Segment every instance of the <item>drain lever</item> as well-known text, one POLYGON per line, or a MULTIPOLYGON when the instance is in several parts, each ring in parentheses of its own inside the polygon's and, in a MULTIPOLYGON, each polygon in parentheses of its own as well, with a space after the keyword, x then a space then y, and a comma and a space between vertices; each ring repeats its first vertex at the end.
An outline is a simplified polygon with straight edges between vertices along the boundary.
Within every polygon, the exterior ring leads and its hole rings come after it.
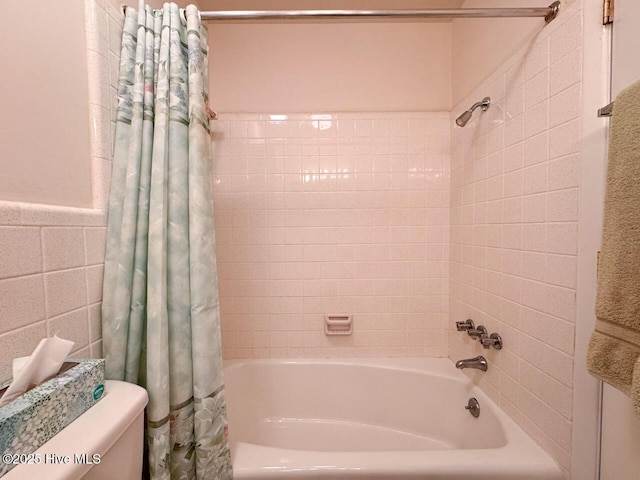
POLYGON ((468 400, 468 405, 464 407, 466 408, 473 417, 478 418, 480 414, 480 406, 476 398, 474 397, 473 397, 468 400))

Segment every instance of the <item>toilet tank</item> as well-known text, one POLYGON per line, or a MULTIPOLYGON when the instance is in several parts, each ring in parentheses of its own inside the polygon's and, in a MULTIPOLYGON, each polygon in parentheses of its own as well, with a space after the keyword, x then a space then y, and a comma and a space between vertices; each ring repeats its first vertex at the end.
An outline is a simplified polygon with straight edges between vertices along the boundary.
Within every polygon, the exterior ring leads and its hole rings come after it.
POLYGON ((148 398, 146 390, 136 385, 119 381, 105 381, 105 397, 34 452, 34 459, 39 459, 39 463, 18 465, 3 476, 1 480, 24 480, 28 479, 67 480, 140 480, 142 472, 144 422, 144 411, 148 398))

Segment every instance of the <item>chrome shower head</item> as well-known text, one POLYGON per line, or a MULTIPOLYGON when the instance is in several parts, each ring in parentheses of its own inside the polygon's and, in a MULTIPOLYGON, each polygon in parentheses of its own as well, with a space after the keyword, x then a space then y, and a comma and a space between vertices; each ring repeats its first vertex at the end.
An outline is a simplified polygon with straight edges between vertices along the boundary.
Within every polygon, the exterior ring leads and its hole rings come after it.
POLYGON ((491 103, 491 97, 486 97, 480 102, 475 103, 469 110, 462 113, 455 121, 456 124, 461 127, 464 127, 472 117, 474 110, 480 107, 482 111, 487 111, 491 103))
POLYGON ((456 119, 456 124, 461 127, 464 127, 472 117, 472 110, 468 110, 464 112, 456 119))

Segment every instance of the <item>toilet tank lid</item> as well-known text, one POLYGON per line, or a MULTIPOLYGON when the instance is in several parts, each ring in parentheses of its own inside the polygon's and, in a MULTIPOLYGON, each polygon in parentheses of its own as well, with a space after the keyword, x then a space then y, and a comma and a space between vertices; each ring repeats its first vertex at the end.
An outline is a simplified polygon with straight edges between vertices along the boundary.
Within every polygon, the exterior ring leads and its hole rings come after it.
MULTIPOLYGON (((35 451, 42 456, 54 453, 59 457, 68 456, 74 459, 74 454, 103 455, 109 450, 143 412, 148 400, 147 391, 141 387, 130 383, 118 381, 105 381, 105 396, 93 406, 35 451)), ((7 473, 2 480, 15 480, 24 479, 26 474, 31 478, 46 478, 50 480, 59 480, 71 478, 80 478, 91 466, 72 462, 68 464, 48 465, 42 463, 35 465, 18 465, 7 473)), ((142 443, 142 428, 139 435, 142 443)))
MULTIPOLYGON (((69 438, 86 447, 88 443, 95 447, 95 453, 105 453, 143 411, 148 402, 148 396, 145 389, 137 385, 123 381, 107 380, 105 384, 105 393, 103 398, 49 441, 51 442, 68 430, 69 438)), ((59 439, 66 442, 68 439, 59 439)))

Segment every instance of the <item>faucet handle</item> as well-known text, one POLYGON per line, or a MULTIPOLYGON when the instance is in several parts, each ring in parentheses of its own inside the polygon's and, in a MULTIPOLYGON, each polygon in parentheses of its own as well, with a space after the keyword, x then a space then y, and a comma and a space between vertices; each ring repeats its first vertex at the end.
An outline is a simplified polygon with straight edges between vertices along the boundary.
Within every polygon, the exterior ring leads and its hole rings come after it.
POLYGON ((456 329, 459 331, 467 331, 474 329, 475 327, 473 320, 469 319, 468 319, 464 321, 457 321, 456 324, 456 329))
POLYGON ((481 325, 477 326, 479 327, 473 329, 467 330, 467 334, 475 340, 476 340, 480 339, 483 335, 487 335, 489 333, 488 332, 485 326, 481 325))
POLYGON ((502 340, 500 335, 496 333, 492 333, 492 334, 488 336, 485 334, 480 336, 479 340, 482 345, 483 349, 489 349, 492 345, 496 349, 500 350, 503 345, 502 340))

